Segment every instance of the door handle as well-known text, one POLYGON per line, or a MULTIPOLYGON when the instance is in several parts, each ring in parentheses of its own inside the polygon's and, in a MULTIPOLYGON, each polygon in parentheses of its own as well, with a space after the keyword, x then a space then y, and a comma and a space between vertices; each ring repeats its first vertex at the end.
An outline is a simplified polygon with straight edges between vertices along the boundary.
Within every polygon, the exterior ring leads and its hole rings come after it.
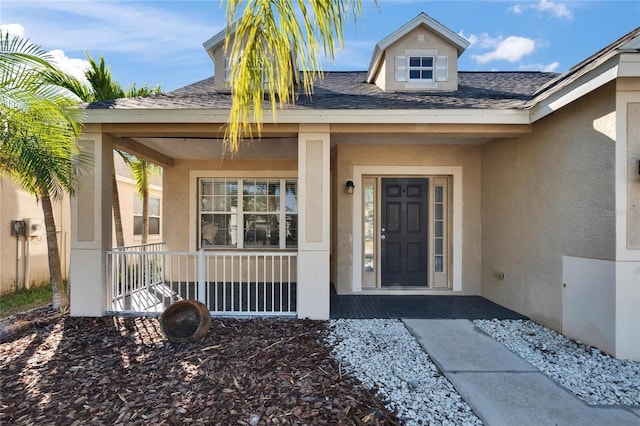
POLYGON ((381 240, 385 240, 386 238, 386 236, 385 235, 381 235, 380 238, 381 240))

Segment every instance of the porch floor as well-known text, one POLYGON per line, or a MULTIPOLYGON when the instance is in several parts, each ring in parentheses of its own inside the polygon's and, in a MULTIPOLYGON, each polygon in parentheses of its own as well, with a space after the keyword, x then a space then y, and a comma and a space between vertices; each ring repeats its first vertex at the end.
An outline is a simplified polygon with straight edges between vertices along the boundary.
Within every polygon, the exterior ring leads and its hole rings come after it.
POLYGON ((345 318, 358 319, 386 318, 441 319, 528 319, 528 318, 480 296, 468 296, 390 295, 338 295, 332 290, 330 304, 330 318, 335 319, 345 318))

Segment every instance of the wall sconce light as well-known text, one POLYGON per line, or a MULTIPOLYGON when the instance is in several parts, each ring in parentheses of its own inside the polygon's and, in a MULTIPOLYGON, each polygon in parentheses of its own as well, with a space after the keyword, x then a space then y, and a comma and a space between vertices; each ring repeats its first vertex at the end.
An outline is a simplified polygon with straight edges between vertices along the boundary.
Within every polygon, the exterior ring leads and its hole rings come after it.
POLYGON ((355 186, 353 181, 351 180, 347 180, 345 186, 346 193, 351 194, 353 194, 355 186))

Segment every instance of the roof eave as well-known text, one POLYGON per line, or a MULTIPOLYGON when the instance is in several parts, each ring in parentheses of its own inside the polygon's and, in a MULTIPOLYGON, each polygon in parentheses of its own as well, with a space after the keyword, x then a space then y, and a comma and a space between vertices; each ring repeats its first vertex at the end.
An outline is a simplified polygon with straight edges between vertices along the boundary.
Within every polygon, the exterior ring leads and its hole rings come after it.
POLYGON ((377 74, 383 53, 390 46, 399 40, 414 29, 420 26, 425 26, 453 45, 456 49, 459 57, 470 44, 466 39, 456 34, 440 23, 422 12, 414 18, 376 44, 370 63, 367 76, 367 82, 371 83, 377 74))
POLYGON ((618 53, 618 54, 581 75, 565 86, 558 87, 557 89, 544 93, 539 98, 533 98, 528 107, 531 113, 531 123, 535 122, 560 109, 580 98, 594 91, 608 83, 622 77, 640 77, 640 53, 618 53))
MULTIPOLYGON (((265 113, 263 117, 264 123, 297 124, 307 123, 342 124, 518 124, 530 124, 529 111, 521 109, 368 109, 343 109, 327 110, 308 109, 304 110, 278 110, 275 120, 271 114, 265 113)), ((133 123, 226 123, 229 115, 229 109, 108 109, 104 110, 86 110, 84 124, 133 123)))

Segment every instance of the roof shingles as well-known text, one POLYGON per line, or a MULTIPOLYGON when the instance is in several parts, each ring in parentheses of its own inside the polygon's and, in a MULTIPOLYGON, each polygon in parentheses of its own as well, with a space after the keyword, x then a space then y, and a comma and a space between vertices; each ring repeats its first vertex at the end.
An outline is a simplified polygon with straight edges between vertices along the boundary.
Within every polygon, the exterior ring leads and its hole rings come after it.
MULTIPOLYGON (((523 109, 527 102, 540 87, 557 77, 557 73, 531 72, 459 72, 459 90, 446 92, 429 91, 401 92, 385 92, 376 86, 365 82, 366 72, 361 72, 325 72, 324 79, 316 81, 313 94, 310 98, 304 94, 299 94, 294 105, 287 106, 287 109, 312 110, 361 109, 523 109)), ((230 93, 221 93, 213 89, 213 77, 212 77, 164 94, 146 97, 128 98, 92 103, 84 106, 88 109, 228 109, 232 106, 230 93)), ((270 107, 265 101, 265 109, 270 107)))

